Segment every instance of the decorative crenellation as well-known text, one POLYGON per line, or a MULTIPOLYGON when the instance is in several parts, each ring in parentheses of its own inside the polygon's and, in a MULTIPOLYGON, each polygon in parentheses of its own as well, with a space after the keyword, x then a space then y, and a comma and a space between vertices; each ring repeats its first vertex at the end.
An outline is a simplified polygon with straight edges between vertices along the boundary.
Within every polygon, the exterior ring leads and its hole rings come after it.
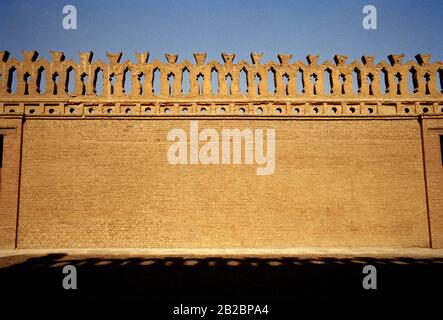
POLYGON ((107 53, 108 64, 100 60, 92 61, 93 52, 80 52, 80 63, 65 58, 63 52, 51 51, 52 60, 38 59, 37 51, 23 51, 23 62, 13 58, 9 59, 8 51, 0 51, 0 101, 5 102, 48 101, 70 101, 83 102, 94 101, 165 102, 176 103, 209 101, 210 103, 240 101, 250 103, 259 100, 265 103, 275 101, 294 102, 319 101, 391 101, 440 101, 443 96, 443 63, 439 61, 431 63, 429 54, 418 54, 415 61, 402 62, 404 55, 389 55, 388 60, 375 64, 373 56, 363 56, 361 61, 347 62, 348 55, 334 55, 334 61, 319 62, 319 55, 308 55, 306 63, 301 61, 291 62, 292 54, 278 54, 278 62, 261 63, 263 53, 251 53, 252 64, 245 61, 234 63, 235 54, 222 53, 223 64, 216 61, 205 62, 207 53, 194 53, 195 63, 186 60, 178 64, 178 54, 166 54, 166 62, 156 61, 148 62, 149 52, 136 53, 136 64, 129 60, 121 61, 122 53, 107 53))

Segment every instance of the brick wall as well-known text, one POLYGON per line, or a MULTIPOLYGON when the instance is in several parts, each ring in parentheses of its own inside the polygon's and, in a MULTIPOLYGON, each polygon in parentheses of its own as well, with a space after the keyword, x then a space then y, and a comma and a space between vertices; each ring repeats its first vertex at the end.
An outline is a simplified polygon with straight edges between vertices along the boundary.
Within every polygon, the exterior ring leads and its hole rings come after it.
MULTIPOLYGON (((171 128, 189 129, 189 120, 154 119, 122 120, 84 119, 57 119, 29 118, 24 125, 23 156, 18 248, 55 247, 228 247, 281 248, 303 246, 429 246, 429 240, 420 127, 416 119, 388 120, 291 119, 250 121, 242 120, 199 120, 199 128, 276 128, 276 169, 273 175, 257 176, 252 165, 223 165, 173 166, 167 163, 166 155, 169 144, 165 137, 171 128)), ((441 218, 435 226, 441 230, 443 223, 441 218)))
POLYGON ((3 135, 3 153, 2 166, 0 169, 0 248, 11 249, 15 247, 18 200, 19 180, 19 175, 21 140, 21 131, 22 119, 19 117, 16 119, 11 118, 7 119, 0 119, 0 135, 3 135))
POLYGON ((443 118, 429 119, 425 118, 423 121, 423 133, 426 164, 428 197, 430 221, 433 248, 443 248, 443 200, 442 196, 443 188, 443 163, 440 144, 440 136, 443 135, 443 118))

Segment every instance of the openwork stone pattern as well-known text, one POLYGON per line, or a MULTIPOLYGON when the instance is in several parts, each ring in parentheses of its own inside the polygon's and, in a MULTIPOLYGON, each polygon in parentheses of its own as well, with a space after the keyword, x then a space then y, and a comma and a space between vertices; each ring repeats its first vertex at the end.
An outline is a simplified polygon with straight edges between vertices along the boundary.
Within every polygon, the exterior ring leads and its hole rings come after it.
POLYGON ((195 62, 180 61, 177 54, 166 54, 166 61, 149 61, 149 53, 136 53, 136 62, 122 60, 122 53, 107 53, 109 61, 93 60, 91 52, 80 53, 79 63, 65 58, 63 52, 51 52, 51 61, 40 59, 35 51, 24 51, 22 61, 10 57, 6 51, 0 51, 0 135, 4 144, 0 173, 0 248, 105 247, 219 248, 286 248, 304 246, 325 246, 443 247, 443 162, 442 158, 443 128, 443 62, 432 62, 430 55, 418 54, 415 61, 403 62, 403 55, 389 55, 388 60, 374 64, 374 57, 364 55, 361 61, 347 62, 347 56, 335 55, 332 61, 319 62, 319 56, 309 55, 305 61, 291 62, 292 54, 278 54, 278 61, 261 63, 262 53, 251 53, 252 62, 235 62, 235 55, 222 53, 222 62, 214 61, 206 62, 206 53, 194 53, 195 62), (198 120, 200 129, 247 128, 274 128, 276 132, 276 168, 273 175, 255 176, 255 165, 173 166, 166 161, 168 131, 174 128, 189 129, 189 120, 198 120))

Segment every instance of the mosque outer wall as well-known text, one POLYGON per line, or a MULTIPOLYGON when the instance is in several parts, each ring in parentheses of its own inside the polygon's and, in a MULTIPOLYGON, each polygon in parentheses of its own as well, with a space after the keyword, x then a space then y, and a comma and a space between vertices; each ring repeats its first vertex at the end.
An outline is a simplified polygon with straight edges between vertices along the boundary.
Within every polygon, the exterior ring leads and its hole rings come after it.
MULTIPOLYGON (((242 66, 250 73, 273 67, 277 78, 287 70, 290 83, 285 87, 277 80, 273 96, 248 96, 254 89, 249 81, 246 96, 236 91, 236 73, 242 70, 224 55, 224 65, 214 65, 220 75, 228 69, 234 78, 230 88, 219 82, 219 95, 208 94, 207 81, 201 86, 191 80, 189 96, 174 95, 175 82, 166 90, 161 82, 159 95, 145 98, 141 89, 141 97, 128 96, 118 84, 123 73, 113 72, 117 80, 110 88, 105 82, 103 97, 97 97, 93 76, 76 83, 77 94, 68 95, 59 83, 46 82, 46 90, 50 92, 58 84, 58 93, 50 95, 39 92, 39 84, 17 82, 17 94, 10 94, 5 80, 0 87, 0 133, 4 137, 1 176, 0 248, 69 248, 137 247, 162 248, 286 248, 311 246, 328 247, 443 247, 443 205, 440 195, 443 188, 440 137, 443 133, 443 107, 438 86, 441 63, 430 64, 418 56, 417 63, 403 64, 397 56, 390 57, 391 66, 383 65, 390 73, 415 67, 417 72, 433 74, 434 88, 429 82, 417 84, 417 92, 378 95, 376 84, 371 88, 372 96, 360 82, 358 93, 351 93, 353 83, 331 84, 332 94, 325 96, 318 91, 324 84, 311 89, 305 81, 304 93, 298 94, 289 90, 294 70, 282 54, 278 65, 256 63, 242 66), (276 134, 275 173, 267 176, 256 176, 256 165, 172 165, 167 162, 168 132, 175 127, 189 131, 190 120, 198 121, 199 129, 211 128, 220 132, 225 128, 274 128, 276 134)), ((296 65, 306 74, 327 68, 348 75, 342 56, 335 56, 335 64, 314 65, 311 55, 306 66, 296 65)), ((20 79, 28 71, 31 79, 38 79, 37 59, 24 52, 25 61, 16 66, 20 79)), ((162 70, 183 69, 168 55, 169 63, 157 65, 162 80, 162 70)), ((193 68, 203 68, 202 75, 207 75, 204 62, 197 54, 196 63, 188 66, 193 76, 198 74, 193 68)), ((110 53, 110 63, 102 68, 125 64, 110 53)), ((361 78, 369 66, 354 64, 349 70, 359 69, 361 78)), ((47 72, 58 71, 70 68, 51 63, 47 72)), ((74 69, 96 73, 81 63, 74 69)), ((3 74, 8 75, 8 62, 3 59, 3 74)), ((132 76, 132 91, 137 90, 137 77, 132 76)), ((396 89, 405 90, 401 81, 396 89)), ((136 75, 140 63, 132 69, 136 75)))

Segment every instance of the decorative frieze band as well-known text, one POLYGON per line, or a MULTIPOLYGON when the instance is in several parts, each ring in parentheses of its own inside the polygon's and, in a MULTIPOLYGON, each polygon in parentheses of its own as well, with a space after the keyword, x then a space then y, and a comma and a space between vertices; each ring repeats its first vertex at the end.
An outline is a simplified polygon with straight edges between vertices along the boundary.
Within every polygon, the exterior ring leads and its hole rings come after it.
POLYGON ((344 102, 340 103, 320 102, 309 103, 304 103, 187 103, 94 103, 0 103, 0 116, 13 116, 40 117, 44 116, 55 117, 127 117, 178 116, 182 117, 191 116, 216 116, 220 117, 229 116, 235 116, 239 117, 246 116, 284 116, 288 117, 301 116, 348 116, 352 117, 365 116, 417 116, 421 115, 434 116, 443 116, 443 102, 405 103, 352 103, 344 102))

